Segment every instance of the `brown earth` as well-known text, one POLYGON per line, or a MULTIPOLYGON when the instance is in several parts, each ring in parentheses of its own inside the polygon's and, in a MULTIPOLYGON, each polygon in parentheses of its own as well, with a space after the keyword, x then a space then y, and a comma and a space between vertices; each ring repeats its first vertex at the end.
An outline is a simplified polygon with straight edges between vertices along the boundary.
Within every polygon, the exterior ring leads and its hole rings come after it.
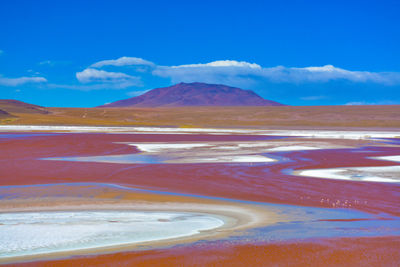
POLYGON ((184 127, 237 127, 260 128, 300 128, 305 129, 309 128, 346 129, 353 128, 374 129, 385 128, 383 129, 400 128, 400 105, 368 106, 281 106, 259 107, 180 107, 146 108, 38 108, 30 109, 22 108, 14 109, 6 108, 0 101, 0 108, 18 117, 11 120, 0 120, 0 124, 35 125, 88 125, 121 126, 161 126, 184 127))
POLYGON ((398 237, 379 237, 375 238, 354 238, 330 239, 311 242, 288 243, 244 245, 230 244, 219 242, 213 245, 204 245, 200 244, 189 247, 180 247, 156 250, 120 253, 45 261, 18 264, 21 266, 397 266, 400 261, 400 256, 399 252, 400 242, 398 237))
POLYGON ((5 118, 6 118, 15 117, 13 116, 7 112, 3 110, 0 109, 0 119, 5 118))

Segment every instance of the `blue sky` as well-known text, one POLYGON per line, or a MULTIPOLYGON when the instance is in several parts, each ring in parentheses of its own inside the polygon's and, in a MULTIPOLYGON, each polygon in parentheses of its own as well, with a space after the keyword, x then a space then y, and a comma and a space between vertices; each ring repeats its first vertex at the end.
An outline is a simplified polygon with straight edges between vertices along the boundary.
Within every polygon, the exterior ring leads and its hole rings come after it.
POLYGON ((391 104, 400 104, 400 12, 400 1, 251 1, 71 1, 35 1, 1 0, 0 8, 0 98, 15 99, 46 106, 90 107, 137 95, 152 88, 166 86, 179 82, 189 82, 194 81, 225 84, 253 90, 265 98, 291 105, 391 104))

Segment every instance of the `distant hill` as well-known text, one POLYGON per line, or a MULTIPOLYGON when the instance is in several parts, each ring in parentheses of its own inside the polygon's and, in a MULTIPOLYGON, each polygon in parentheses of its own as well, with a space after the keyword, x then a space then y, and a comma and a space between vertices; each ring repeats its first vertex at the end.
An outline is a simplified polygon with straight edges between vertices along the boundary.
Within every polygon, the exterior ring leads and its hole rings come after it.
POLYGON ((252 91, 223 85, 200 83, 196 82, 194 83, 180 83, 169 87, 157 88, 150 91, 142 95, 118 101, 108 104, 100 106, 98 107, 169 107, 192 106, 280 106, 283 104, 269 100, 264 99, 252 91))
POLYGON ((31 104, 16 100, 8 99, 0 99, 0 109, 8 113, 21 113, 42 114, 47 114, 50 112, 46 110, 46 108, 36 105, 31 104))
POLYGON ((7 112, 3 110, 0 109, 0 119, 8 118, 13 117, 15 116, 13 116, 7 112))

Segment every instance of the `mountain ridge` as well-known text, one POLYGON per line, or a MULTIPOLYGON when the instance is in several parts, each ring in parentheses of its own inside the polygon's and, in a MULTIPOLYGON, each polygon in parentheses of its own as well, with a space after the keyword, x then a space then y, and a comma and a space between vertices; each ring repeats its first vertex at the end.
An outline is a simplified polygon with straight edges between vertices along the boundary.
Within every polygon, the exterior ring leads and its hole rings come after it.
POLYGON ((105 105, 97 106, 102 108, 109 107, 169 107, 192 106, 281 106, 284 104, 262 98, 251 90, 245 90, 220 84, 209 84, 197 82, 192 83, 181 83, 166 87, 155 88, 139 96, 134 97, 117 101, 105 105))

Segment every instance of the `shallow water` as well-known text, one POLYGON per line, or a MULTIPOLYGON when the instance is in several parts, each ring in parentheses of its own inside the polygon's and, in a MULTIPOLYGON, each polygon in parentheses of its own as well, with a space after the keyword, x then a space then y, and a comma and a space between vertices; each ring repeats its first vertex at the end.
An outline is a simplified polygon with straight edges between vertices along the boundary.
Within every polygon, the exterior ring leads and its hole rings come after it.
MULTIPOLYGON (((59 137, 54 135, 44 142, 45 138, 26 138, 2 147, 3 151, 2 166, 0 170, 3 185, 18 184, 23 186, 0 186, 0 198, 5 203, 9 200, 29 201, 33 199, 60 197, 81 197, 87 201, 99 199, 95 197, 104 191, 108 198, 115 200, 124 199, 124 194, 139 192, 180 197, 186 196, 198 198, 200 203, 203 199, 218 200, 241 204, 257 205, 278 214, 287 220, 276 224, 246 231, 243 235, 224 239, 229 242, 233 241, 253 243, 260 242, 292 241, 314 239, 329 237, 380 237, 400 235, 399 190, 398 184, 308 178, 291 175, 298 169, 310 169, 368 166, 387 166, 397 164, 384 160, 377 160, 371 157, 391 157, 398 154, 398 147, 366 147, 345 149, 290 151, 263 151, 255 154, 274 159, 274 162, 251 164, 242 163, 216 164, 158 164, 150 165, 146 163, 157 163, 161 158, 142 158, 150 154, 114 155, 136 152, 125 144, 143 142, 208 142, 212 141, 221 142, 226 140, 238 142, 257 141, 264 137, 254 140, 247 136, 189 135, 156 135, 66 134, 59 137), (129 166, 114 164, 102 164, 36 160, 51 157, 63 160, 72 156, 88 159, 87 155, 98 155, 95 160, 123 160, 136 161, 140 164, 129 166), (82 180, 94 183, 80 183, 82 180), (292 205, 270 203, 291 203, 292 205), (117 193, 107 195, 108 191, 117 193)), ((209 148, 197 148, 201 151, 209 148)), ((227 152, 234 154, 236 150, 227 152)))
POLYGON ((88 162, 109 163, 132 164, 157 164, 162 163, 162 157, 154 156, 150 155, 134 154, 126 154, 124 155, 115 155, 99 156, 77 157, 63 157, 47 158, 43 158, 43 160, 69 161, 76 162, 88 162))
POLYGON ((9 139, 21 138, 30 137, 48 136, 52 136, 57 134, 45 133, 0 133, 0 138, 9 139))
POLYGON ((204 199, 219 201, 225 201, 233 203, 253 205, 266 209, 286 219, 279 223, 258 228, 247 232, 246 234, 239 237, 240 240, 249 240, 265 242, 286 241, 290 240, 320 238, 327 237, 351 237, 384 236, 400 235, 400 218, 383 213, 379 214, 372 214, 352 209, 338 208, 322 208, 260 202, 207 196, 136 188, 113 184, 93 183, 65 183, 63 184, 29 185, 21 186, 0 186, 0 199, 12 199, 31 198, 38 197, 37 192, 45 192, 46 196, 50 197, 55 196, 63 197, 68 196, 77 196, 81 194, 86 196, 95 197, 96 192, 102 191, 104 189, 116 190, 122 194, 126 194, 138 192, 181 197, 190 197, 198 198, 200 203, 204 199))

